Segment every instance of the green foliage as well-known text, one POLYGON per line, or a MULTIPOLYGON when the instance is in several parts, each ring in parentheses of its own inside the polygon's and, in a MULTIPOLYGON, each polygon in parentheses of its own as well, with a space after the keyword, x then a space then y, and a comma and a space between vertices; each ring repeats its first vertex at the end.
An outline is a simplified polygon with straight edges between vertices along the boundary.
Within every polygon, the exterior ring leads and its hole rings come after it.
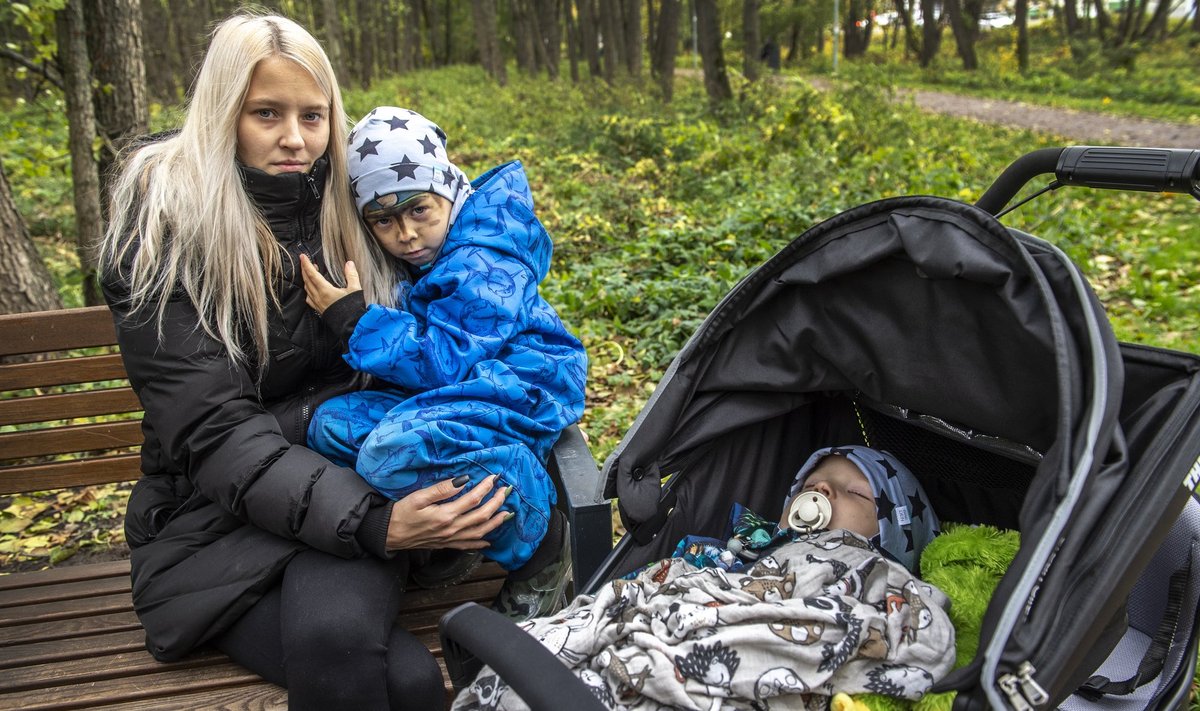
MULTIPOLYGON (((510 86, 498 90, 475 68, 457 67, 401 77, 346 96, 351 114, 361 115, 377 104, 407 105, 439 122, 448 133, 450 154, 472 175, 514 157, 527 164, 539 213, 557 243, 553 271, 541 289, 586 343, 591 359, 589 406, 584 423, 598 458, 606 456, 629 425, 669 362, 723 295, 744 275, 813 224, 855 205, 895 194, 930 194, 973 201, 1013 158, 1048 144, 1032 134, 932 116, 889 102, 887 91, 867 77, 826 95, 798 82, 786 86, 763 84, 745 87, 740 102, 713 113, 698 82, 681 82, 672 105, 663 105, 635 87, 556 84, 514 76, 510 86)), ((1200 245, 1194 202, 1182 197, 1080 190, 1043 197, 1013 214, 1008 222, 1062 245, 1090 274, 1123 339, 1197 351, 1197 255, 1200 245)))

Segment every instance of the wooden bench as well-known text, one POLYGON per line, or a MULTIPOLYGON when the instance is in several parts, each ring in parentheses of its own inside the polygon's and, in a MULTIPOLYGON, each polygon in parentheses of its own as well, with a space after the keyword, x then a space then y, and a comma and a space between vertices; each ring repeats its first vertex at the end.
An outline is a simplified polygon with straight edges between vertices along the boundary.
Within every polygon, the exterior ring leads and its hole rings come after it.
MULTIPOLYGON (((157 663, 144 649, 144 635, 132 607, 128 560, 72 565, 68 564, 41 571, 0 575, 0 709, 185 709, 208 708, 268 709, 287 708, 286 690, 265 681, 214 651, 201 651, 178 663, 157 663)), ((133 480, 140 476, 141 406, 125 378, 110 314, 105 306, 28 314, 0 315, 0 357, 34 355, 38 360, 0 365, 0 496, 133 480)), ((570 521, 575 580, 585 583, 611 549, 610 504, 601 497, 597 466, 578 428, 571 427, 556 444, 550 469, 560 487, 559 500, 570 521)), ((437 621, 446 611, 465 601, 489 602, 503 581, 503 571, 487 562, 467 581, 447 590, 406 592, 400 622, 424 640, 442 663, 437 621)))

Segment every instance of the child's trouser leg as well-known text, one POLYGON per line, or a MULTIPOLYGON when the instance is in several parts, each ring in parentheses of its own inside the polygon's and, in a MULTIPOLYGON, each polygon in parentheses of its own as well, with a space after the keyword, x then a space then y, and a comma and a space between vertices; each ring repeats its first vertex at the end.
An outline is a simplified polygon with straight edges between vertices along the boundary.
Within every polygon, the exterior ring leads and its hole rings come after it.
POLYGON ((364 440, 378 425, 385 415, 409 396, 399 392, 367 390, 353 392, 331 398, 320 405, 314 413, 307 432, 307 446, 339 465, 354 468, 364 440))

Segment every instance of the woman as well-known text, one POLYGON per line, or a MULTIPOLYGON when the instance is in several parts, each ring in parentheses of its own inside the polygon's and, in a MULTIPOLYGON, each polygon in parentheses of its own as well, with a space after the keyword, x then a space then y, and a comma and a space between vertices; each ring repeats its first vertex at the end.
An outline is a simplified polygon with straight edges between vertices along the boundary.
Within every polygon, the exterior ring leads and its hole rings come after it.
POLYGON ((340 284, 346 260, 362 265, 361 282, 368 299, 377 302, 391 287, 372 267, 371 246, 359 226, 347 183, 345 117, 334 72, 316 40, 300 26, 282 17, 237 14, 217 26, 181 131, 134 147, 113 189, 112 220, 100 251, 103 281, 130 380, 145 409, 142 477, 132 493, 126 517, 135 604, 151 653, 162 661, 175 659, 208 642, 265 678, 288 688, 290 708, 439 708, 444 702, 441 674, 433 657, 413 635, 392 625, 410 565, 407 548, 481 549, 484 535, 500 524, 502 496, 490 478, 449 502, 463 487, 450 480, 390 504, 352 471, 334 465, 303 446, 308 417, 324 397, 349 390, 354 376, 341 360, 338 340, 306 305, 298 255, 307 254, 340 284))

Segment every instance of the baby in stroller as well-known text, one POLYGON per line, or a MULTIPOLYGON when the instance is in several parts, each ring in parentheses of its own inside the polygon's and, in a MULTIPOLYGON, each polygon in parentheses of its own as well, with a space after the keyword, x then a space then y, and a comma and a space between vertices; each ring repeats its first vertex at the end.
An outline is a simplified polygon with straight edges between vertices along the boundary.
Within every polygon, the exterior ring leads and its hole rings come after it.
MULTIPOLYGON (((820 448, 803 464, 789 490, 779 525, 734 504, 727 540, 688 535, 672 556, 603 586, 594 597, 582 594, 557 616, 534 619, 521 625, 567 665, 607 707, 621 709, 698 708, 827 708, 833 694, 873 692, 911 700, 922 695, 954 665, 954 634, 944 593, 916 578, 920 552, 937 532, 938 521, 916 477, 891 454, 860 446, 820 448)), ((486 666, 456 700, 453 709, 523 709, 527 706, 486 666)))

